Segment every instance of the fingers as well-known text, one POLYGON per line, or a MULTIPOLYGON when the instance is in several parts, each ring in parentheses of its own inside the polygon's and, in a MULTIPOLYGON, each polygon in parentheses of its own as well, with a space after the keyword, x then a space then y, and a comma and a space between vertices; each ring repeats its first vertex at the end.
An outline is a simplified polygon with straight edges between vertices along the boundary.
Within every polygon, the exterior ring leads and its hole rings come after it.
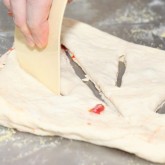
MULTIPOLYGON (((17 27, 18 27, 25 37, 29 46, 34 47, 35 45, 39 47, 40 48, 42 48, 46 46, 48 41, 49 29, 48 18, 52 2, 52 0, 7 0, 3 0, 5 5, 8 9, 9 10, 8 14, 13 16, 14 21, 17 27)), ((73 0, 68 0, 68 2, 71 2, 73 0)))
POLYGON ((4 5, 6 6, 8 10, 8 14, 9 16, 13 16, 13 14, 11 8, 10 0, 3 0, 4 5))
POLYGON ((18 27, 25 37, 29 46, 33 47, 34 46, 34 42, 30 31, 27 25, 26 20, 26 0, 11 0, 11 9, 13 14, 13 18, 16 25, 18 27))
POLYGON ((48 16, 50 11, 51 3, 52 5, 52 0, 32 0, 27 0, 27 24, 29 28, 32 35, 34 41, 36 45, 40 48, 42 48, 46 46, 48 41, 49 27, 48 20, 48 16))
POLYGON ((11 11, 11 9, 10 0, 3 0, 4 5, 8 8, 7 9, 11 11))

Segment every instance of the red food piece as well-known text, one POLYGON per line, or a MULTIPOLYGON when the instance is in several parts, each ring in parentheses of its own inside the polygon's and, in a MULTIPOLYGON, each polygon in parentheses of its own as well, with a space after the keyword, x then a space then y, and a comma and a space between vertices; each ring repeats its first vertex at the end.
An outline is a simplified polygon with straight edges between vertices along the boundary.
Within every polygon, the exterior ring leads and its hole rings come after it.
POLYGON ((88 111, 98 114, 99 114, 105 110, 105 109, 104 105, 100 104, 97 104, 95 107, 88 111))
POLYGON ((71 58, 74 59, 75 57, 73 54, 71 58))

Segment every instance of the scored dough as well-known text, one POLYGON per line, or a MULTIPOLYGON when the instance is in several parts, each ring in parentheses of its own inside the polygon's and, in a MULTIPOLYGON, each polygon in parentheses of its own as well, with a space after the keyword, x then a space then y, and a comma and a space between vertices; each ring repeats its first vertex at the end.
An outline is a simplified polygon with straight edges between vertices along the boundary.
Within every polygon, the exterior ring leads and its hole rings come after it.
POLYGON ((74 61, 80 66, 95 84, 98 89, 103 92, 106 97, 118 107, 120 105, 123 109, 119 111, 124 115, 137 115, 141 112, 156 111, 159 105, 163 104, 165 97, 165 91, 164 93, 165 85, 165 67, 164 63, 165 59, 165 51, 138 45, 130 43, 107 34, 89 26, 83 23, 80 23, 77 21, 69 19, 64 19, 63 24, 62 42, 75 56, 74 61), (121 56, 124 60, 126 65, 126 69, 125 73, 123 77, 122 84, 120 88, 116 86, 117 77, 118 73, 118 66, 121 56), (118 98, 120 98, 120 103, 117 103, 118 98), (88 38, 88 32, 91 35, 88 38), (84 42, 77 42, 79 41, 86 41, 84 42), (128 107, 124 107, 125 104, 128 107))
MULTIPOLYGON (((129 48, 129 43, 127 42, 102 32, 82 23, 73 21, 74 20, 64 20, 64 29, 62 37, 64 45, 69 48, 71 52, 75 53, 76 60, 81 66, 100 90, 104 92, 105 96, 109 98, 109 106, 104 105, 106 109, 99 115, 88 111, 98 104, 105 104, 95 97, 92 92, 80 79, 75 73, 63 51, 61 53, 61 94, 64 96, 56 96, 44 86, 38 82, 32 77, 26 73, 19 67, 14 50, 7 52, 0 61, 0 64, 6 63, 6 66, 0 70, 0 124, 7 127, 15 128, 21 131, 33 133, 39 135, 43 135, 60 136, 73 139, 85 141, 100 145, 121 149, 151 161, 158 162, 165 162, 165 154, 164 150, 165 146, 165 122, 164 117, 156 114, 152 112, 148 116, 144 113, 138 114, 134 107, 129 105, 129 101, 134 103, 139 98, 139 94, 134 86, 128 86, 119 88, 115 86, 118 69, 118 61, 121 56, 125 55, 126 50, 129 48), (133 98, 130 97, 126 98, 133 90, 134 96, 133 98), (119 115, 117 110, 121 111, 124 117, 119 115), (96 42, 95 36, 100 39, 96 42), (113 105, 111 99, 108 95, 112 97, 113 105), (124 102, 126 106, 122 108, 124 102), (90 35, 85 33, 89 31, 90 35), (132 112, 131 115, 127 112, 132 112), (126 96, 124 95, 127 90, 126 96)), ((164 98, 163 92, 159 91, 165 87, 157 82, 153 91, 156 93, 157 98, 164 98), (158 89, 158 94, 156 89, 158 89)), ((145 99, 149 103, 144 106, 141 104, 137 106, 145 111, 145 106, 149 105, 153 99, 145 99)), ((149 89, 144 87, 144 92, 140 90, 142 94, 149 89)), ((153 103, 158 106, 158 99, 153 103)), ((136 49, 132 45, 132 50, 136 49)), ((125 78, 125 84, 127 83, 125 78)))
POLYGON ((117 78, 118 72, 118 62, 121 56, 124 55, 126 46, 127 46, 128 42, 125 41, 114 36, 108 34, 92 27, 86 24, 70 19, 64 19, 63 23, 62 34, 62 43, 76 56, 75 60, 88 75, 90 79, 94 82, 97 88, 102 90, 105 94, 106 93, 110 92, 110 88, 115 86, 117 78), (79 41, 81 42, 76 42, 79 41))

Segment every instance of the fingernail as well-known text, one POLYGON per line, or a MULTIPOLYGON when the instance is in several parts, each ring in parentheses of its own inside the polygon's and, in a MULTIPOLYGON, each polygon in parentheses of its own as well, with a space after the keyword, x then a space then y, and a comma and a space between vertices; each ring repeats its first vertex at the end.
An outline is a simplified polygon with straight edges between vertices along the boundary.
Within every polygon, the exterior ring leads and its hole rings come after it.
POLYGON ((46 47, 47 44, 45 42, 37 41, 36 44, 38 48, 43 49, 45 47, 46 47))
POLYGON ((36 43, 37 47, 39 48, 43 48, 44 46, 40 43, 36 43))
POLYGON ((43 49, 46 45, 46 43, 42 40, 43 39, 38 37, 38 36, 33 36, 33 40, 36 45, 38 48, 43 49))
POLYGON ((43 46, 37 37, 33 37, 34 41, 34 42, 38 48, 41 48, 39 49, 43 48, 43 46))
POLYGON ((29 39, 27 39, 27 44, 31 47, 33 48, 35 46, 34 42, 33 42, 29 39))
POLYGON ((8 11, 8 16, 11 16, 12 18, 13 14, 11 11, 10 11, 8 11))

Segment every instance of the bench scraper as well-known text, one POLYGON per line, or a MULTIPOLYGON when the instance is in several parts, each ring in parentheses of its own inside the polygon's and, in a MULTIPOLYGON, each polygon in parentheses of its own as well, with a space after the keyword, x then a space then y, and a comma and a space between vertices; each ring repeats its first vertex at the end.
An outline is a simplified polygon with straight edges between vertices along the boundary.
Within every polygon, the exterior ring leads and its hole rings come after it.
POLYGON ((16 53, 16 56, 18 60, 20 65, 23 69, 45 85, 45 86, 56 94, 60 95, 60 52, 61 48, 60 39, 61 29, 63 17, 66 5, 68 0, 53 0, 49 17, 49 35, 48 44, 44 49, 34 48, 30 48, 26 43, 25 39, 20 31, 16 28, 15 29, 15 40, 14 45, 16 53))

